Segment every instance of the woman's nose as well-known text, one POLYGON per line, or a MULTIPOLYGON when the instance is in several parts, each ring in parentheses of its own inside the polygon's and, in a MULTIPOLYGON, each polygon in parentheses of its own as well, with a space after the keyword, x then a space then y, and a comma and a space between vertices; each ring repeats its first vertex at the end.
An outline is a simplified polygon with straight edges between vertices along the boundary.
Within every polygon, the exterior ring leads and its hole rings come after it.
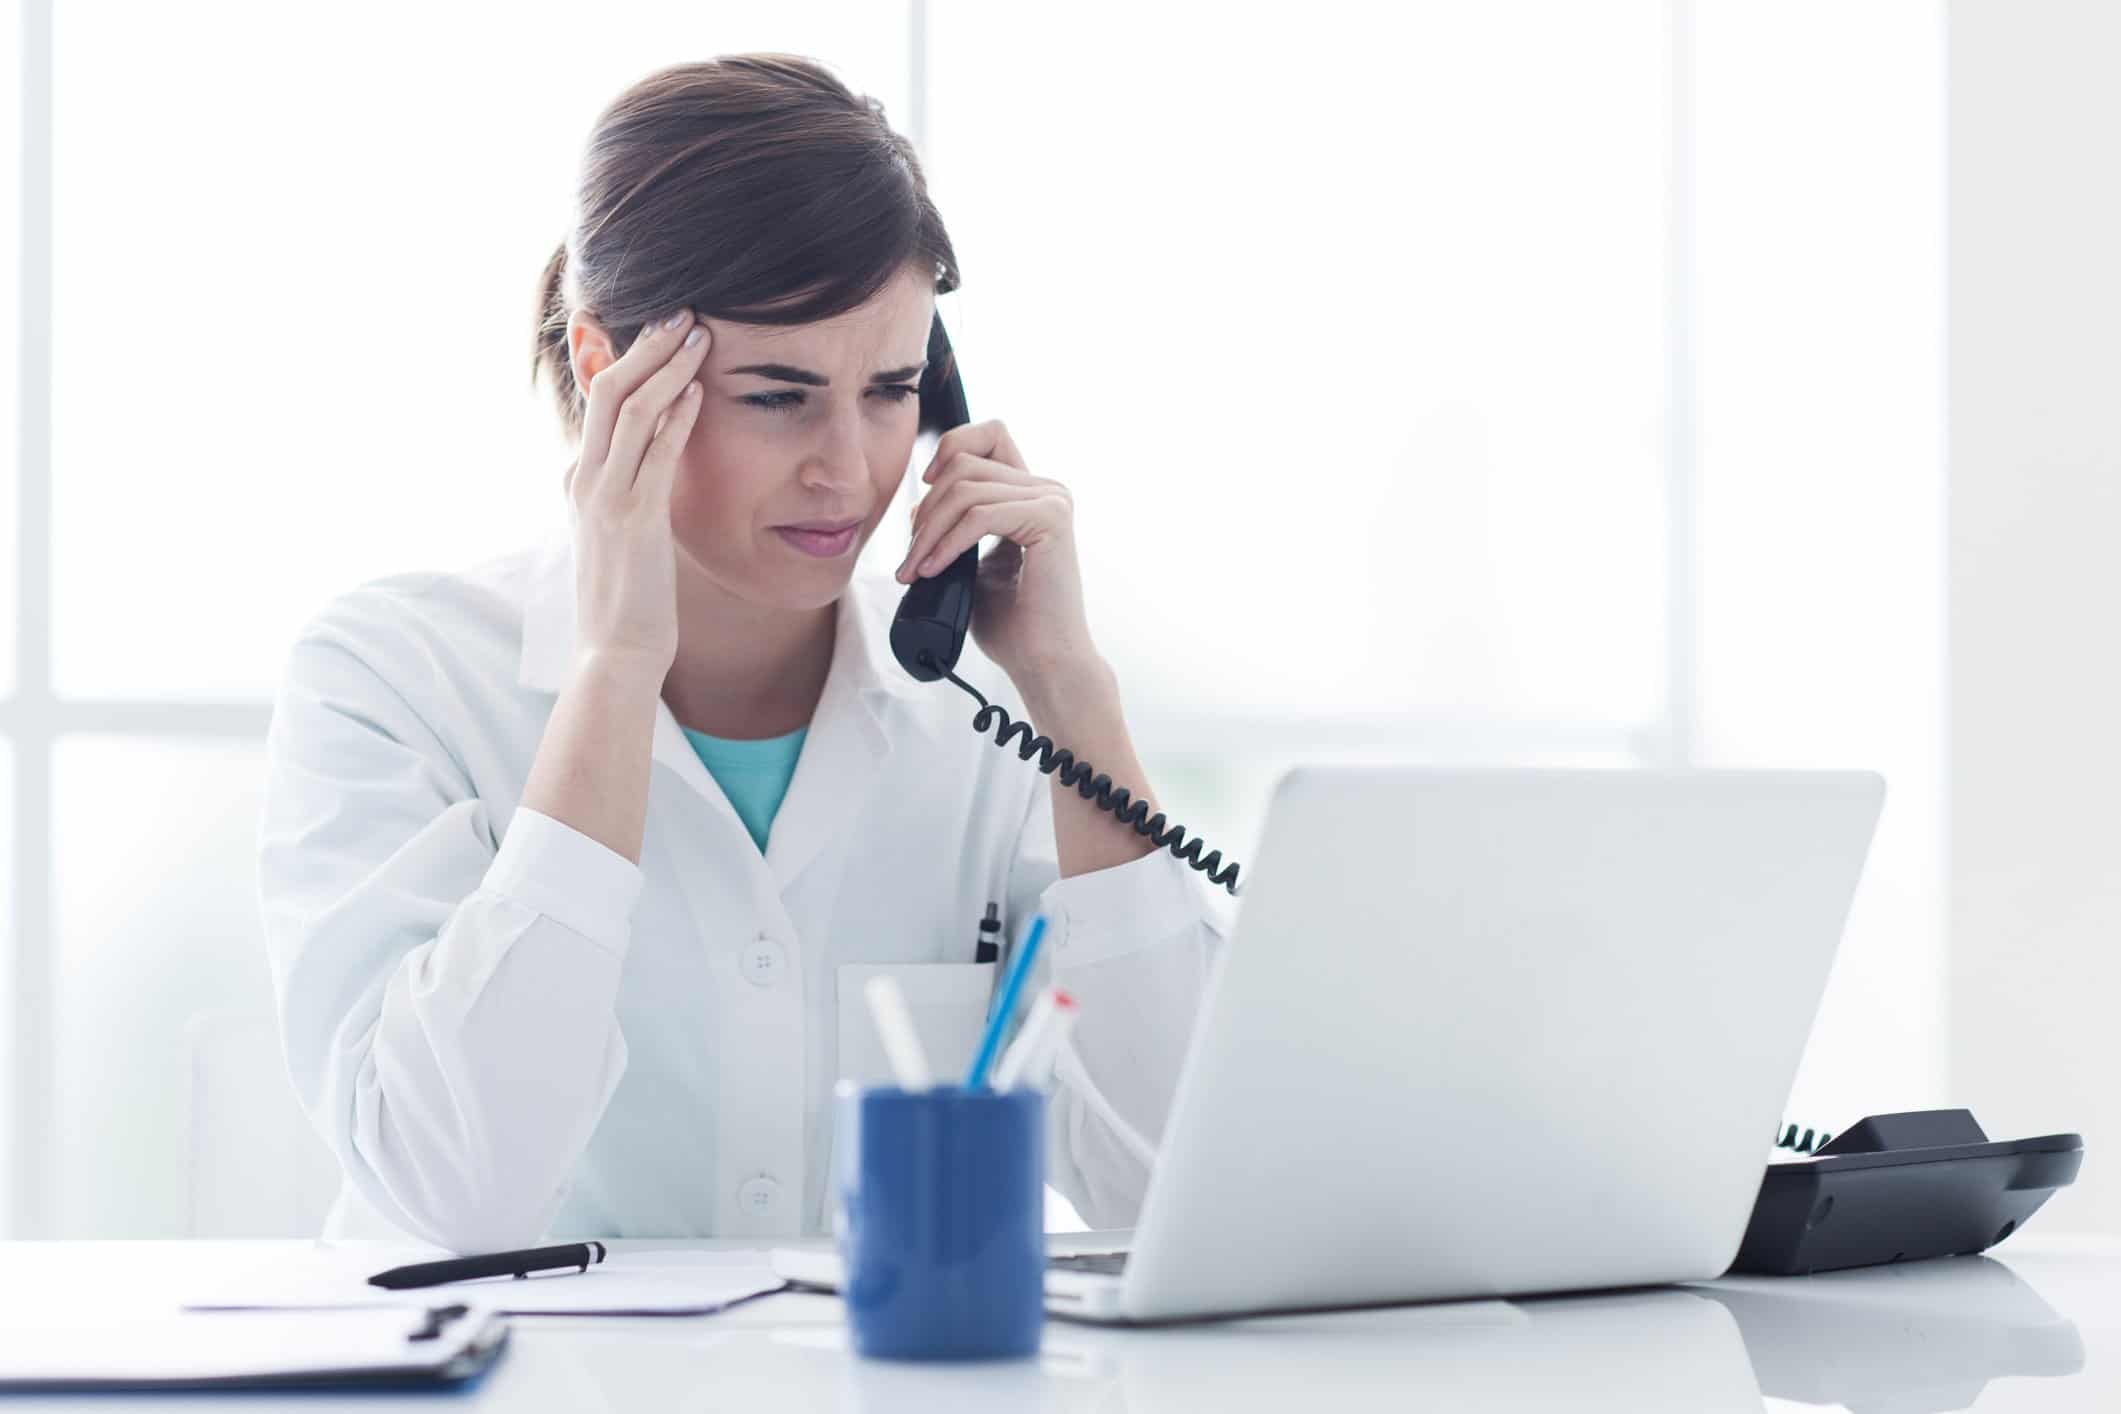
POLYGON ((859 414, 841 411, 825 420, 819 442, 804 460, 804 478, 824 486, 857 486, 866 478, 866 463, 859 414))

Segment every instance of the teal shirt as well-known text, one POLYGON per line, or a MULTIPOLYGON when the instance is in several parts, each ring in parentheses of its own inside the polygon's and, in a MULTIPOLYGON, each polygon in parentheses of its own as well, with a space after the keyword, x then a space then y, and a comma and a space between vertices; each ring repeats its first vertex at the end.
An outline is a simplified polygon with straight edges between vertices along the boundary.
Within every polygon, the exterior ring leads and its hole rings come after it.
POLYGON ((749 740, 720 738, 686 728, 682 728, 706 769, 721 787, 763 855, 770 826, 788 788, 808 725, 781 737, 749 740))

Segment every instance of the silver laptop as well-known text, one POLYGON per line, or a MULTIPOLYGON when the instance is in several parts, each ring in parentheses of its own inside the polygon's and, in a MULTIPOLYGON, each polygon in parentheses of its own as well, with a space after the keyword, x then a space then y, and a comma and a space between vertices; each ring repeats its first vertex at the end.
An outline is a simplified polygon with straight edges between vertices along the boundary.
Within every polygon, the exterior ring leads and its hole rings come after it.
MULTIPOLYGON (((1883 802, 1884 780, 1872 772, 1453 769, 1302 766, 1279 779, 1236 925, 1197 1024, 1136 1229, 1054 1239, 1047 1309, 1070 1319, 1132 1323, 1422 1300, 1495 1297, 1714 1278, 1734 1259, 1762 1178, 1763 1160, 1812 1024, 1883 802)), ((828 1252, 777 1254, 785 1275, 830 1285, 828 1252)))

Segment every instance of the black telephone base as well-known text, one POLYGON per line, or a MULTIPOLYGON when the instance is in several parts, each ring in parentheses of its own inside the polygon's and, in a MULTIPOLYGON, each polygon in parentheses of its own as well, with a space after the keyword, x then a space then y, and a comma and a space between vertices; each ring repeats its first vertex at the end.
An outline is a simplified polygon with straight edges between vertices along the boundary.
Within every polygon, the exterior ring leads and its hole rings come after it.
POLYGON ((2009 1142, 1990 1142, 1967 1110, 1938 1110, 1869 1117, 1838 1136, 1809 1160, 1769 1165, 1731 1273, 1796 1275, 1983 1251, 2010 1236, 2058 1189, 2072 1183, 2081 1166, 2083 1143, 2078 1133, 2057 1134, 2009 1142))

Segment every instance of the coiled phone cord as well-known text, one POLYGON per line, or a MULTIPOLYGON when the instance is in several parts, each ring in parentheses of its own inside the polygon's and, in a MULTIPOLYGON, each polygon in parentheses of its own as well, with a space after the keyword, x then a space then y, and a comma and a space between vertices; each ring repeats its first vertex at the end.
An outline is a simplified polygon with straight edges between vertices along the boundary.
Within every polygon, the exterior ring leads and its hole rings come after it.
POLYGON ((1131 826, 1138 834, 1148 836, 1159 849, 1167 848, 1193 868, 1205 872, 1212 883, 1225 887, 1232 896, 1238 896, 1239 866, 1234 862, 1224 865, 1218 849, 1201 858, 1203 841, 1197 836, 1188 841, 1185 827, 1174 824, 1165 830, 1166 816, 1160 812, 1151 817, 1147 800, 1134 799, 1128 787, 1114 785, 1109 776, 1096 773, 1090 763, 1078 761, 1070 749, 1056 747, 1049 737, 1033 735, 1029 722, 1013 721, 1005 709, 994 703, 927 653, 922 653, 921 662, 964 690, 981 705, 972 726, 983 735, 999 720, 994 743, 1006 748, 1015 732, 1024 738, 1015 748, 1023 761, 1039 755, 1038 770, 1049 775, 1059 772, 1059 781, 1131 826))
POLYGON ((1823 1131, 1816 1132, 1809 1128, 1803 1128, 1801 1140, 1799 1134, 1800 1126, 1795 1123, 1789 1123, 1786 1133, 1778 1129, 1774 1147, 1790 1149, 1801 1154, 1812 1154, 1827 1144, 1832 1138, 1831 1133, 1823 1131))

